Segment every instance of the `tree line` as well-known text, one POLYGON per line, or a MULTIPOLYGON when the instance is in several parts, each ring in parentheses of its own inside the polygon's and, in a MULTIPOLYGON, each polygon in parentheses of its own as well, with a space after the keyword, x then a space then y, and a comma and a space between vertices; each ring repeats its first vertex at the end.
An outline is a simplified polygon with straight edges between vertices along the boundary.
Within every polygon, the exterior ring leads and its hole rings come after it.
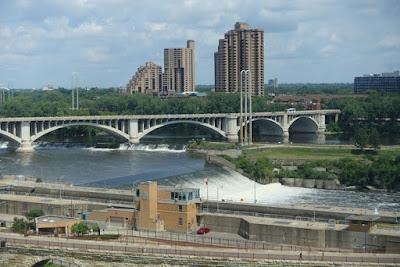
POLYGON ((361 148, 368 146, 378 148, 383 136, 389 136, 393 138, 398 138, 400 135, 400 123, 397 121, 400 117, 400 94, 382 94, 374 92, 363 98, 344 98, 331 100, 323 104, 323 108, 341 109, 341 114, 338 123, 334 124, 330 124, 327 126, 328 130, 338 132, 343 132, 346 137, 351 137, 355 140, 355 145, 361 148))
POLYGON ((364 188, 371 186, 379 189, 383 189, 396 192, 400 191, 400 154, 391 154, 389 155, 383 155, 375 156, 369 155, 365 156, 361 159, 343 158, 336 160, 310 160, 298 166, 297 169, 284 169, 279 163, 275 163, 265 156, 252 160, 246 155, 242 155, 235 159, 225 156, 225 158, 235 164, 235 167, 242 170, 252 179, 261 183, 265 183, 268 178, 293 178, 316 179, 338 179, 343 186, 355 186, 359 188, 364 188))
MULTIPOLYGON (((71 90, 60 89, 52 91, 20 91, 16 92, 13 98, 0 107, 0 116, 4 117, 55 116, 82 115, 126 115, 159 114, 200 113, 232 113, 240 111, 240 98, 238 94, 210 93, 205 97, 173 97, 165 99, 161 99, 157 97, 142 94, 124 95, 112 90, 96 89, 88 90, 80 90, 79 94, 80 104, 79 102, 80 110, 71 110, 71 90)), ((288 105, 272 103, 268 97, 253 97, 253 108, 254 112, 268 111, 283 111, 288 105)))

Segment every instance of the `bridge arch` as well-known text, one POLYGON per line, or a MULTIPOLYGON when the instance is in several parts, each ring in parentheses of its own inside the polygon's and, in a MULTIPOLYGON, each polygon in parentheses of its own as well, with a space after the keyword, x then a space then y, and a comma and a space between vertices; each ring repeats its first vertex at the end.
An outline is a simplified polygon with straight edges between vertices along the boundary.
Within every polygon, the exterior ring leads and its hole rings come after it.
MULTIPOLYGON (((261 122, 265 122, 273 127, 277 130, 275 133, 268 133, 265 135, 282 135, 284 134, 284 130, 280 123, 272 119, 268 118, 254 118, 252 119, 253 125, 253 131, 255 128, 254 122, 261 121, 261 122)), ((248 124, 249 123, 249 119, 246 123, 248 124)), ((240 129, 240 127, 238 130, 239 133, 240 129)))
POLYGON ((144 137, 148 134, 156 130, 157 129, 164 127, 164 126, 183 123, 188 124, 192 124, 199 125, 206 128, 211 129, 212 131, 217 133, 223 137, 226 137, 226 133, 222 130, 216 127, 209 124, 197 121, 180 120, 176 120, 174 121, 170 121, 159 124, 151 127, 147 129, 140 133, 139 134, 139 139, 143 138, 144 137))
POLYGON ((89 126, 103 130, 113 135, 129 141, 129 135, 123 132, 109 126, 95 123, 85 122, 76 122, 72 123, 68 123, 51 127, 38 133, 35 135, 31 136, 31 142, 35 141, 41 137, 47 134, 62 128, 65 128, 73 126, 89 126))
POLYGON ((312 117, 308 116, 299 116, 290 121, 288 127, 289 132, 295 132, 310 133, 314 133, 318 132, 319 127, 319 123, 312 117))
POLYGON ((21 144, 21 139, 18 137, 10 133, 0 129, 0 136, 4 137, 8 140, 14 142, 18 144, 21 144))

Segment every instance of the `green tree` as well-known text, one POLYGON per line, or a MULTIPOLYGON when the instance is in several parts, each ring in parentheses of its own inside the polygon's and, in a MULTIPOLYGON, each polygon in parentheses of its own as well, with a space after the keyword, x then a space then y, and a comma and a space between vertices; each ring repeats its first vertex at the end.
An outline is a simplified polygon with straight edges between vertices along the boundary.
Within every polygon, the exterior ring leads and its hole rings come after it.
POLYGON ((28 226, 28 220, 27 222, 24 218, 20 218, 14 217, 12 227, 12 231, 19 233, 26 233, 28 226))
POLYGON ((366 129, 362 128, 360 128, 356 130, 354 134, 354 145, 359 148, 362 149, 363 149, 368 145, 369 139, 368 133, 366 129))
POLYGON ((29 221, 30 221, 38 217, 45 215, 43 211, 44 210, 38 209, 33 209, 31 210, 25 214, 25 215, 29 221))
POLYGON ((369 143, 374 149, 378 149, 380 145, 380 136, 376 128, 371 128, 369 134, 369 143))
POLYGON ((89 230, 89 228, 85 223, 82 222, 74 224, 71 228, 71 232, 74 234, 81 235, 87 234, 89 230))

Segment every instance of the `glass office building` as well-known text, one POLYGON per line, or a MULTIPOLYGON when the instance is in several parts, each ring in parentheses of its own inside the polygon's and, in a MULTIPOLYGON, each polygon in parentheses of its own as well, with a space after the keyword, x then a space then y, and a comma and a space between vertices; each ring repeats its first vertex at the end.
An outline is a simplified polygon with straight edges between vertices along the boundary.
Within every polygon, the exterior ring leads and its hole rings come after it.
POLYGON ((360 77, 354 77, 354 93, 365 93, 369 91, 375 91, 389 93, 400 93, 400 71, 396 71, 391 73, 373 74, 364 75, 360 77))

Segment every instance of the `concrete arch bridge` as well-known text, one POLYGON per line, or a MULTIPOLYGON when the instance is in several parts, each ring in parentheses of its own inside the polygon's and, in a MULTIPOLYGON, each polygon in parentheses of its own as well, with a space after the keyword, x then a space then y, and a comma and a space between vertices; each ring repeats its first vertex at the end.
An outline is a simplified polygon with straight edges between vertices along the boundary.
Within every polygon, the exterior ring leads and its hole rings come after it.
MULTIPOLYGON (((234 142, 238 141, 238 134, 240 126, 240 114, 236 113, 219 113, 215 114, 180 114, 158 115, 126 115, 104 116, 82 116, 60 117, 29 117, 7 118, 0 118, 0 135, 14 143, 18 146, 18 151, 32 151, 32 143, 47 134, 62 128, 74 126, 91 126, 103 130, 121 138, 131 143, 139 143, 140 139, 157 129, 168 125, 186 123, 196 124, 204 127, 220 135, 229 141, 234 142)), ((325 124, 326 116, 333 116, 336 122, 341 110, 314 110, 310 111, 280 112, 273 112, 253 113, 253 122, 262 121, 267 123, 266 132, 270 128, 277 128, 280 135, 289 136, 289 132, 305 132, 324 133, 326 125, 325 124)))

